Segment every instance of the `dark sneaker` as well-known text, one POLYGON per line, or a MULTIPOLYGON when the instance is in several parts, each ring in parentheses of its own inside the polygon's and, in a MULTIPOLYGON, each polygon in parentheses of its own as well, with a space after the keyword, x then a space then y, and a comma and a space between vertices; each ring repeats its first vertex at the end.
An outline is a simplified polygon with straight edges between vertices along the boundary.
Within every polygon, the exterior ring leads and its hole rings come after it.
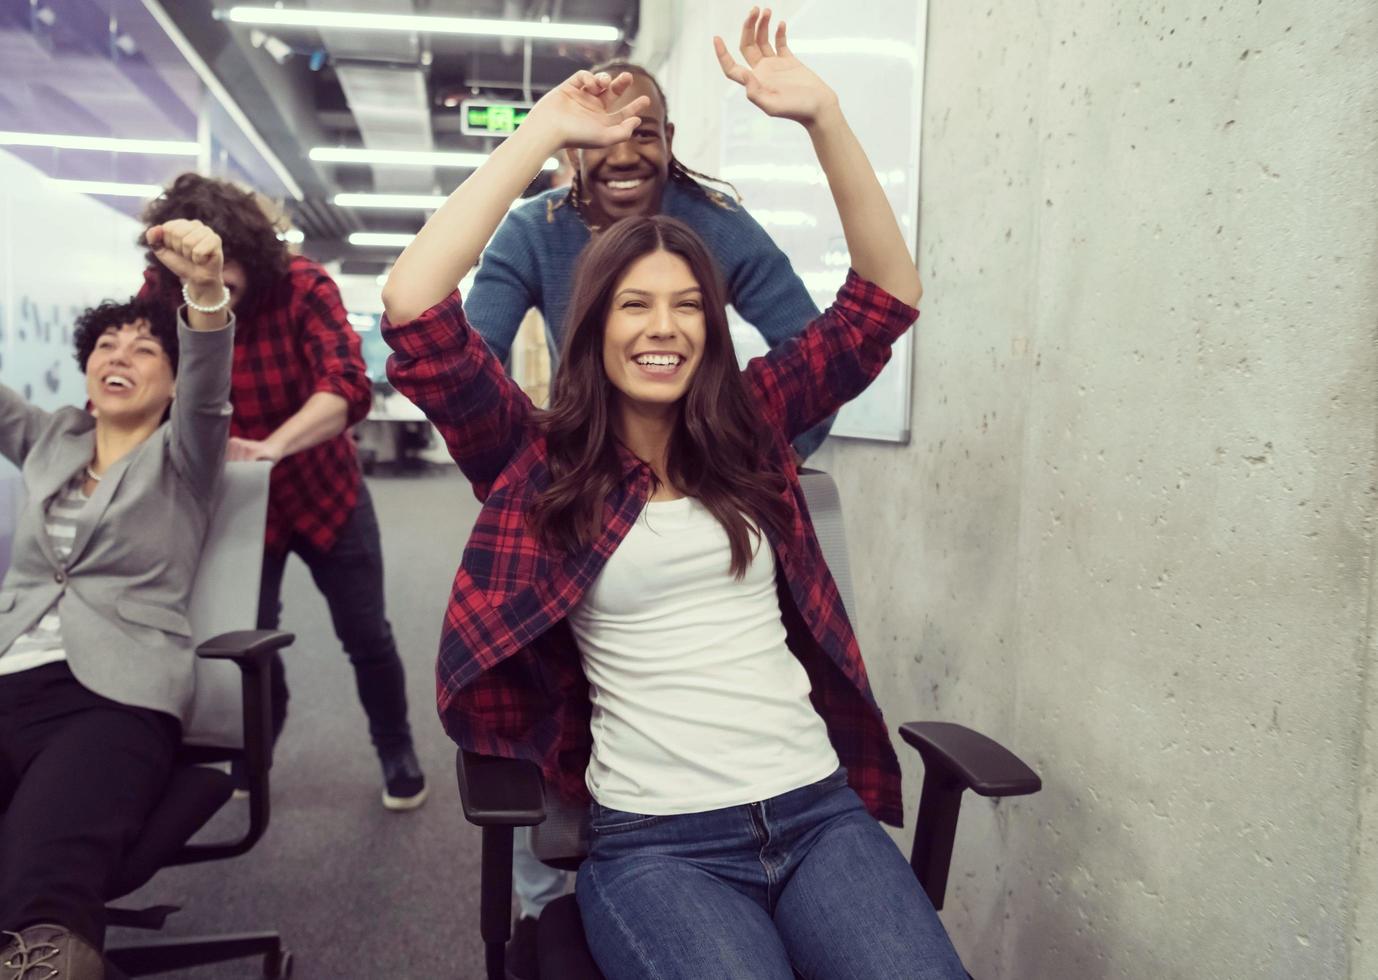
POLYGON ((382 797, 383 805, 391 811, 405 811, 418 808, 425 802, 428 792, 427 785, 412 746, 386 755, 381 760, 385 785, 382 797))
POLYGON ((102 955, 83 939, 60 925, 43 924, 26 927, 17 933, 9 932, 0 933, 0 977, 4 980, 36 980, 41 977, 65 980, 104 980, 106 974, 102 955))
POLYGON ((514 925, 512 937, 506 947, 505 964, 508 980, 539 980, 539 970, 537 950, 538 920, 533 917, 520 917, 514 925))

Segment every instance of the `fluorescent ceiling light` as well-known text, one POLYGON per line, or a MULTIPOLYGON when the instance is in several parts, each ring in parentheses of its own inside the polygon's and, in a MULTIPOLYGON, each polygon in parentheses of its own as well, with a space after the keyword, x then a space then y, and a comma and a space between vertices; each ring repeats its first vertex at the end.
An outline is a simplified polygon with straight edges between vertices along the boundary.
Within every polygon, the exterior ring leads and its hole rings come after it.
POLYGON ((351 245, 369 247, 405 248, 414 239, 415 235, 410 233, 358 232, 350 233, 348 240, 351 245))
POLYGON ((199 145, 194 141, 159 140, 0 131, 0 145, 26 146, 78 150, 83 150, 191 157, 198 156, 199 145))
POLYGON ((621 31, 613 26, 562 22, 532 22, 431 15, 412 15, 246 6, 235 6, 228 11, 228 19, 235 23, 267 26, 410 32, 543 40, 615 42, 621 39, 621 31))
POLYGON ((340 193, 335 195, 333 202, 336 206, 347 207, 433 210, 439 208, 448 197, 444 195, 420 195, 365 193, 340 193))
MULTIPOLYGON (((489 157, 489 153, 457 151, 413 151, 334 147, 314 147, 309 152, 309 158, 314 161, 331 163, 470 168, 480 167, 489 157)), ((541 168, 546 171, 552 171, 558 168, 558 161, 549 157, 541 168)))
POLYGON ((163 192, 161 185, 53 178, 48 178, 48 184, 58 188, 93 195, 135 197, 146 199, 152 199, 163 192))
POLYGON ((290 243, 299 244, 305 242, 305 233, 301 229, 291 228, 277 236, 282 240, 290 243))

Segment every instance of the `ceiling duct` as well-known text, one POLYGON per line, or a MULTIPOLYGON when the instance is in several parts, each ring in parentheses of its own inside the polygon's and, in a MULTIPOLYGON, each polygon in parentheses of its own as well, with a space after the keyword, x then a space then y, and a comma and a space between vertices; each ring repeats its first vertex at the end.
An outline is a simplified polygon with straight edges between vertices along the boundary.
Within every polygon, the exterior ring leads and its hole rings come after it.
MULTIPOLYGON (((391 67, 396 65, 421 64, 421 48, 416 34, 321 29, 321 41, 336 61, 335 72, 361 135, 363 146, 370 149, 430 151, 434 149, 427 84, 421 68, 391 67), (375 61, 389 65, 370 66, 359 61, 375 61)), ((391 193, 430 193, 435 190, 436 176, 433 168, 372 165, 374 190, 391 193)), ((416 14, 412 0, 307 0, 312 8, 394 14, 416 14)))

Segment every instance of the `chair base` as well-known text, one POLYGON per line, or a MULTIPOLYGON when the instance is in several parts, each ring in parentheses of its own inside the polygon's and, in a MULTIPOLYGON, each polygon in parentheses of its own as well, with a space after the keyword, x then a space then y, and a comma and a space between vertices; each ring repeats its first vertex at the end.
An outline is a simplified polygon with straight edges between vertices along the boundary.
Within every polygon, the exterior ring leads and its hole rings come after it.
POLYGON ((195 937, 159 940, 106 950, 105 957, 119 972, 129 977, 142 977, 179 969, 256 956, 264 957, 263 974, 271 980, 286 980, 292 973, 292 954, 283 948, 280 935, 274 931, 211 937, 195 937))

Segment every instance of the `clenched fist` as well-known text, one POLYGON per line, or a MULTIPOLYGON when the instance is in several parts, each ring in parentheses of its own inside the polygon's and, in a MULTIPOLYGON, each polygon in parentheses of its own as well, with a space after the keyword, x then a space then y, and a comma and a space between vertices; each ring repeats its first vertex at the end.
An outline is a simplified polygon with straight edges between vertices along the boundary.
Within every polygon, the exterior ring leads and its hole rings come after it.
POLYGON ((214 306, 224 297, 226 288, 222 279, 224 260, 222 243, 218 234, 199 220, 176 219, 148 228, 144 238, 160 262, 183 282, 193 302, 207 306, 214 306))

